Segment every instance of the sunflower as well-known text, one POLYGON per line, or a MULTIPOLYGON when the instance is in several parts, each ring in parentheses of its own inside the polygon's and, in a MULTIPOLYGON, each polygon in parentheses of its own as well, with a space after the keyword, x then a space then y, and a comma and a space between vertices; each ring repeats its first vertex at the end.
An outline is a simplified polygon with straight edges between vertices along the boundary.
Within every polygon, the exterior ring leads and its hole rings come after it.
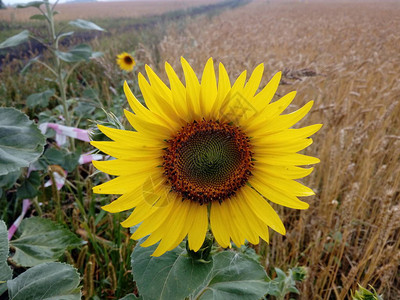
POLYGON ((128 72, 132 71, 135 65, 136 64, 134 59, 131 55, 126 52, 124 52, 119 54, 118 53, 116 61, 119 66, 121 70, 124 70, 128 72))
POLYGON ((220 246, 229 248, 231 241, 238 246, 244 245, 245 240, 253 244, 259 244, 259 238, 269 242, 269 227, 281 234, 285 234, 285 227, 269 201, 294 209, 307 209, 309 205, 297 198, 314 194, 313 190, 294 180, 308 176, 314 168, 303 168, 298 166, 318 163, 320 159, 297 153, 313 142, 309 137, 320 129, 322 125, 318 124, 296 129, 290 128, 304 117, 313 106, 312 100, 296 111, 289 114, 281 115, 297 94, 292 92, 271 103, 281 78, 281 72, 277 73, 265 87, 257 93, 264 69, 263 64, 256 67, 246 84, 246 71, 242 72, 232 86, 223 64, 219 63, 219 78, 217 82, 212 58, 206 63, 200 83, 188 62, 181 58, 186 87, 180 80, 170 64, 165 63, 170 88, 160 79, 150 67, 146 66, 148 82, 141 73, 138 78, 139 84, 146 106, 139 103, 125 82, 124 90, 133 113, 125 109, 125 115, 135 131, 121 130, 98 125, 99 129, 113 141, 93 141, 92 145, 117 159, 106 161, 92 161, 97 169, 118 177, 93 188, 95 193, 122 195, 117 199, 102 208, 108 212, 115 213, 135 208, 129 217, 121 223, 125 228, 140 224, 132 236, 133 240, 148 237, 141 245, 145 247, 160 242, 152 256, 158 256, 175 248, 187 235, 189 248, 197 252, 202 245, 209 227, 220 246))

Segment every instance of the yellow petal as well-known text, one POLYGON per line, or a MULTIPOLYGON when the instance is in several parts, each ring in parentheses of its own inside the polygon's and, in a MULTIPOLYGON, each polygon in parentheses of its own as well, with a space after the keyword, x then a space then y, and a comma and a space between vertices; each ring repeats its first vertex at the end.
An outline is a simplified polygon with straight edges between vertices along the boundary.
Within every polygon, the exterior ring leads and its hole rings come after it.
POLYGON ((200 90, 200 85, 198 81, 197 77, 195 73, 187 61, 182 57, 181 58, 181 62, 184 73, 186 84, 186 97, 188 105, 188 109, 193 110, 194 115, 198 117, 201 116, 200 101, 199 102, 200 90))
POLYGON ((216 114, 216 118, 219 119, 221 111, 221 107, 231 88, 229 76, 225 68, 221 62, 219 65, 219 71, 218 88, 218 92, 216 100, 212 109, 216 114))
POLYGON ((200 106, 202 114, 205 118, 209 118, 212 111, 211 110, 213 106, 217 96, 217 89, 215 72, 212 57, 207 62, 204 69, 201 81, 200 94, 200 106))
POLYGON ((151 161, 132 161, 120 159, 114 159, 116 160, 100 161, 92 161, 93 164, 97 169, 109 174, 119 176, 124 175, 128 175, 142 173, 147 173, 152 170, 155 170, 162 162, 161 158, 160 160, 155 159, 151 161))
POLYGON ((137 187, 131 191, 122 195, 120 197, 109 204, 104 206, 102 206, 102 209, 108 212, 113 213, 121 212, 127 210, 131 209, 137 206, 143 202, 143 196, 141 183, 139 180, 137 183, 137 187))
MULTIPOLYGON (((140 89, 142 93, 145 100, 146 104, 151 111, 155 112, 165 120, 173 128, 178 127, 177 120, 179 117, 174 109, 171 105, 171 92, 168 88, 168 94, 161 94, 157 93, 157 88, 154 88, 152 84, 151 86, 140 72, 138 78, 138 80, 140 89)), ((153 79, 152 83, 159 82, 154 79, 155 73, 148 67, 147 69, 149 77, 153 79)), ((160 87, 160 84, 156 84, 160 91, 164 89, 160 87)))
POLYGON ((264 64, 259 64, 254 70, 251 75, 243 91, 244 93, 244 97, 247 99, 251 99, 254 95, 258 89, 261 81, 264 70, 264 64))
POLYGON ((104 152, 114 157, 123 159, 128 160, 145 160, 150 159, 155 160, 161 156, 162 156, 162 150, 156 149, 146 149, 146 150, 138 148, 130 147, 126 145, 120 143, 109 141, 91 141, 90 144, 95 147, 104 152))
POLYGON ((315 164, 320 162, 321 161, 317 158, 297 153, 284 155, 257 155, 257 153, 254 154, 254 159, 263 163, 271 165, 282 166, 297 166, 315 164))
POLYGON ((278 72, 268 83, 254 98, 252 102, 257 111, 261 111, 262 110, 269 104, 276 92, 278 88, 281 78, 282 73, 278 72))
POLYGON ((190 205, 189 201, 176 201, 176 205, 174 209, 173 213, 169 219, 168 224, 165 224, 163 236, 160 243, 157 248, 152 255, 153 256, 157 257, 163 254, 167 251, 169 251, 177 247, 182 240, 185 236, 187 232, 184 227, 186 224, 186 220, 190 205))
POLYGON ((219 245, 220 245, 225 248, 229 247, 230 243, 230 238, 229 231, 227 227, 228 224, 224 223, 224 213, 223 209, 222 204, 216 203, 215 202, 211 204, 210 219, 210 221, 211 229, 215 238, 219 245))
POLYGON ((261 197, 258 193, 251 188, 246 186, 241 189, 246 198, 247 202, 257 217, 274 230, 283 235, 285 235, 286 231, 284 226, 282 222, 277 214, 267 201, 261 197))
POLYGON ((282 130, 287 129, 291 127, 298 122, 309 112, 312 107, 314 102, 313 101, 309 101, 309 102, 299 109, 294 112, 290 113, 291 114, 282 115, 277 118, 267 127, 265 131, 259 133, 261 134, 265 133, 264 134, 281 131, 282 130))
POLYGON ((259 240, 257 235, 254 229, 250 227, 249 223, 246 217, 241 209, 239 205, 239 202, 244 201, 238 197, 233 198, 235 199, 231 199, 227 200, 228 205, 230 209, 232 217, 233 217, 232 223, 235 224, 237 229, 241 234, 243 236, 242 245, 246 244, 245 243, 244 239, 248 240, 250 243, 257 244, 259 240))
POLYGON ((138 132, 126 130, 117 129, 108 127, 98 124, 97 126, 101 132, 102 132, 111 139, 120 143, 127 144, 127 143, 133 147, 142 147, 144 143, 148 148, 161 148, 165 147, 164 141, 155 139, 150 136, 146 136, 138 132))
POLYGON ((249 182, 250 185, 254 187, 257 191, 269 200, 280 205, 296 209, 306 209, 309 207, 308 203, 302 202, 292 193, 286 192, 289 190, 283 191, 276 188, 273 183, 268 185, 263 181, 259 180, 260 178, 253 177, 249 182))
POLYGON ((122 194, 127 193, 134 189, 136 186, 132 183, 135 181, 139 181, 143 179, 145 175, 141 174, 134 174, 136 175, 126 176, 122 176, 118 177, 100 185, 93 187, 93 192, 99 194, 122 194))
MULTIPOLYGON (((250 227, 252 231, 253 232, 263 239, 268 242, 269 239, 268 226, 259 219, 254 213, 248 204, 248 199, 244 196, 242 191, 237 192, 237 196, 240 201, 237 202, 238 206, 248 222, 250 227)), ((251 243, 256 244, 260 241, 257 237, 256 241, 255 241, 251 243)))
POLYGON ((266 173, 272 176, 289 179, 297 179, 302 178, 308 176, 312 172, 314 168, 309 168, 307 169, 295 166, 275 166, 266 164, 259 161, 257 161, 254 166, 254 170, 252 172, 254 176, 259 176, 254 172, 259 172, 266 173))
POLYGON ((186 91, 185 87, 182 83, 170 64, 166 62, 165 65, 165 69, 170 83, 171 89, 172 99, 175 108, 179 116, 188 122, 194 117, 189 115, 189 112, 186 101, 186 91))
POLYGON ((306 148, 312 144, 313 140, 309 137, 308 139, 289 141, 288 140, 286 144, 284 143, 276 145, 262 145, 257 144, 253 147, 253 151, 259 155, 281 155, 295 153, 300 151, 306 148))
POLYGON ((275 133, 256 136, 251 140, 259 145, 274 145, 287 142, 301 140, 310 137, 319 130, 322 126, 322 124, 316 124, 297 129, 287 129, 275 133))
POLYGON ((160 123, 152 123, 147 121, 143 119, 138 118, 137 116, 130 112, 126 110, 124 110, 125 115, 129 122, 132 126, 134 128, 138 131, 140 131, 161 140, 164 139, 169 139, 173 133, 174 131, 164 126, 160 123))
POLYGON ((188 233, 188 237, 189 245, 190 249, 194 251, 198 251, 202 245, 205 239, 206 234, 208 227, 208 213, 206 205, 199 205, 196 203, 191 203, 191 214, 190 219, 191 217, 193 221, 188 233))

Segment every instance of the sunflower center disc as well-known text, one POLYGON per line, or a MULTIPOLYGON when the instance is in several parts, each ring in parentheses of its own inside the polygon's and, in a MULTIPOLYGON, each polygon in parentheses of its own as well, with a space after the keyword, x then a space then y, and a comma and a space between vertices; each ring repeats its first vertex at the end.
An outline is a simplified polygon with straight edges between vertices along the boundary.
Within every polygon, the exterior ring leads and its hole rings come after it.
POLYGON ((124 58, 124 62, 127 64, 132 64, 133 62, 131 57, 129 56, 125 56, 124 58))
POLYGON ((236 191, 246 183, 251 173, 252 165, 252 153, 250 150, 249 138, 237 127, 215 121, 205 121, 189 123, 178 132, 174 138, 168 141, 168 146, 163 157, 164 161, 163 165, 165 174, 173 190, 181 194, 184 199, 188 199, 203 204, 215 201, 221 202, 225 199, 234 195, 236 191))

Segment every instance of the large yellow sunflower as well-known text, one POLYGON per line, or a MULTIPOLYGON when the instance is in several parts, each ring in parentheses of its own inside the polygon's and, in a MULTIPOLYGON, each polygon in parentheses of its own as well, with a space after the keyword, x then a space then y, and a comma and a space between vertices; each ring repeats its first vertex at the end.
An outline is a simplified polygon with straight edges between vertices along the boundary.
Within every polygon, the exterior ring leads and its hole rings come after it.
POLYGON ((219 78, 217 82, 212 58, 207 61, 200 83, 188 62, 181 58, 186 87, 180 80, 171 66, 167 62, 165 67, 170 87, 163 83, 150 67, 146 66, 148 81, 139 73, 139 84, 146 106, 138 101, 125 83, 124 90, 133 112, 125 111, 126 117, 136 131, 114 129, 99 125, 99 129, 114 141, 99 142, 93 141, 92 145, 117 159, 92 163, 100 170, 119 177, 93 188, 95 193, 106 194, 122 194, 119 198, 102 208, 113 213, 135 208, 130 216, 122 224, 125 228, 140 224, 131 238, 138 239, 148 236, 141 246, 149 246, 160 242, 152 256, 159 256, 175 247, 187 236, 190 249, 199 251, 209 227, 218 243, 223 247, 228 247, 232 240, 238 247, 248 241, 256 245, 260 238, 269 241, 268 227, 284 235, 285 228, 277 214, 270 205, 269 201, 291 208, 306 209, 310 205, 299 200, 297 196, 309 196, 315 194, 311 189, 294 180, 308 176, 314 168, 302 168, 298 166, 318 163, 320 159, 296 153, 313 143, 309 137, 320 129, 321 123, 298 129, 289 129, 305 116, 313 105, 312 101, 293 113, 281 115, 296 95, 294 91, 271 103, 281 78, 281 73, 277 73, 265 87, 257 93, 264 69, 262 64, 256 67, 246 84, 246 70, 242 73, 232 86, 223 64, 219 64, 219 78))
POLYGON ((116 61, 119 66, 121 70, 124 70, 128 72, 132 71, 134 67, 136 64, 134 59, 129 53, 125 52, 118 54, 117 57, 116 61))

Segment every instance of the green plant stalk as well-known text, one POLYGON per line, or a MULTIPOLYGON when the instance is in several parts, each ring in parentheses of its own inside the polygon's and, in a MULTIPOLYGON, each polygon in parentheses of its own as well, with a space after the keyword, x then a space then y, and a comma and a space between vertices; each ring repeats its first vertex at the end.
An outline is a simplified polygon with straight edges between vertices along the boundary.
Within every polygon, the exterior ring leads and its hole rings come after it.
POLYGON ((58 190, 57 189, 56 183, 55 179, 51 170, 48 171, 49 175, 52 182, 52 190, 53 198, 55 203, 56 209, 56 219, 57 221, 62 223, 63 221, 63 217, 61 209, 60 195, 58 190))
MULTIPOLYGON (((59 88, 61 100, 63 108, 66 126, 71 126, 71 120, 68 107, 66 94, 66 90, 64 80, 62 74, 62 69, 61 62, 59 58, 56 53, 59 49, 57 35, 55 31, 54 16, 53 11, 48 0, 45 0, 46 13, 49 30, 51 38, 52 49, 51 50, 55 58, 57 83, 59 88)), ((74 139, 70 139, 71 146, 72 150, 76 150, 75 149, 74 139)))
POLYGON ((35 196, 32 200, 33 205, 34 205, 37 212, 40 217, 41 217, 43 213, 41 208, 38 202, 38 198, 36 197, 35 196))

